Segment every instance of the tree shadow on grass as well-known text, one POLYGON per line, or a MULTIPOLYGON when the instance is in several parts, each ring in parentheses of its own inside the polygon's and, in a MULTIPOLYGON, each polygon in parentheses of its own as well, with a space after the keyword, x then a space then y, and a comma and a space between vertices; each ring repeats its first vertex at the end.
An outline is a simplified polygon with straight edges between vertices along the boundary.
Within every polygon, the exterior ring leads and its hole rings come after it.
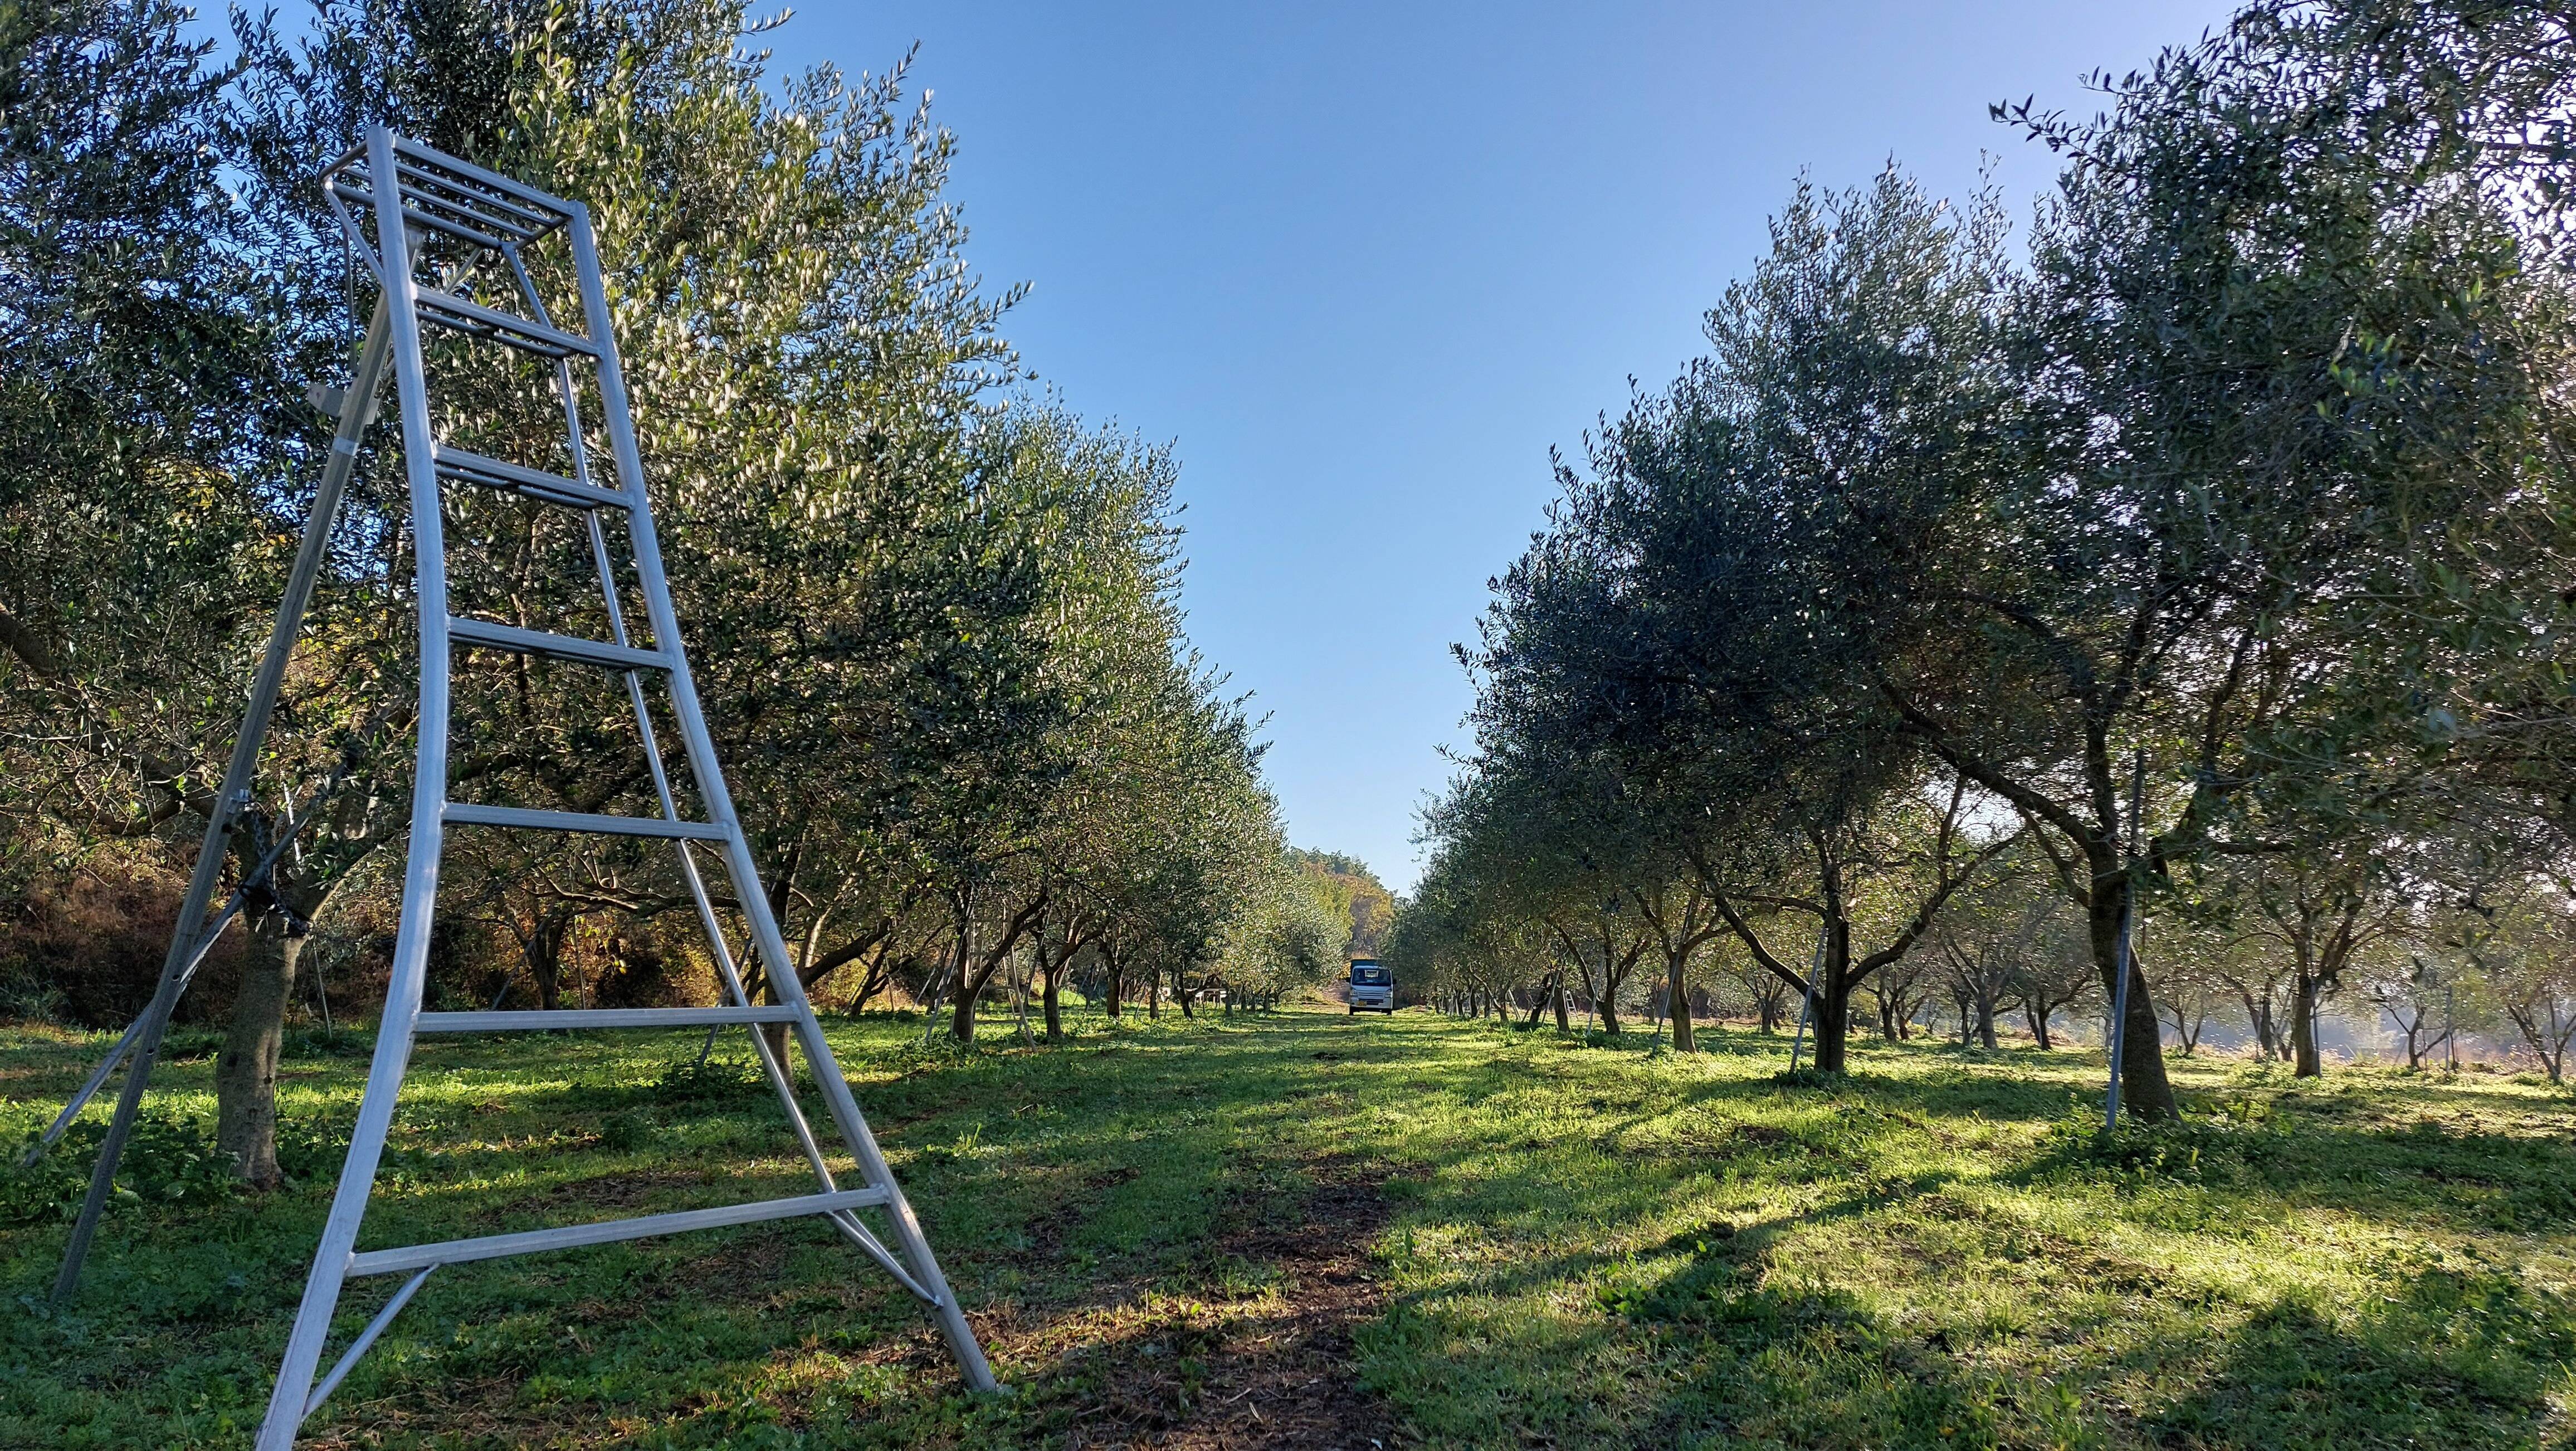
MULTIPOLYGON (((1853 1221, 1946 1185, 1935 1175, 1740 1226, 1713 1223, 1625 1253, 1585 1249, 1498 1266, 1463 1283, 1402 1295, 1385 1322, 1360 1335, 1362 1353, 1382 1366, 1441 1364, 1440 1390, 1386 1376, 1379 1386, 1433 1439, 1616 1446, 2029 1447, 2097 1446, 2131 1437, 2165 1447, 2536 1446, 2552 1422, 2551 1388, 2576 1349, 2576 1320, 2562 1301, 2511 1272, 2457 1259, 2389 1279, 2394 1291, 2352 1314, 2285 1296, 2241 1318, 2142 1306, 2164 1325, 2113 1356, 2052 1380, 1952 1341, 1948 1317, 1892 1323, 1853 1292, 1784 1268, 1778 1256, 1797 1234, 1853 1221), (1594 1314, 1499 1322, 1476 1309, 1561 1285, 1587 1288, 1594 1314)), ((2131 1290, 2157 1295, 2153 1279, 2131 1290)))
POLYGON ((1404 1295, 1386 1319, 1358 1337, 1364 1356, 1381 1365, 1417 1363, 1432 1344, 1444 1368, 1439 1389, 1388 1380, 1380 1386, 1427 1436, 1470 1444, 1541 1444, 1648 1447, 2042 1447, 2082 1442, 2078 1405, 2050 1388, 1964 1362, 1936 1343, 1905 1334, 1845 1290, 1784 1275, 1773 1254, 1794 1231, 1855 1219, 1889 1202, 1865 1193, 1739 1228, 1717 1225, 1676 1235, 1636 1253, 1577 1252, 1480 1276, 1464 1294, 1479 1303, 1564 1282, 1589 1283, 1597 1317, 1537 1317, 1528 1327, 1454 1323, 1442 1295, 1404 1295))
MULTIPOLYGON (((2515 1230, 2576 1224, 2576 1144, 2562 1135, 2481 1130, 2387 1112, 2389 1094, 2366 1110, 2333 1093, 2205 1093, 2187 1097, 2183 1123, 2124 1126, 2114 1137, 2122 1147, 2106 1156, 2093 1147, 2097 1102, 2070 1097, 2065 1085, 1951 1068, 1899 1076, 1866 1072, 1694 1083, 1682 1093, 1687 1106, 1726 1109, 1732 1117, 1753 1117, 1751 1110, 1797 1105, 1835 1110, 1857 1130, 1876 1118, 1888 1128, 1925 1129, 1934 1120, 2057 1124, 2037 1153, 2006 1172, 1999 1182, 2028 1187, 2072 1172, 2161 1161, 2160 1173, 2198 1183, 2259 1188, 2371 1216, 2400 1203, 2405 1214, 2473 1208, 2478 1228, 2515 1230)), ((2443 1103, 2430 1088, 2394 1097, 2407 1111, 2437 1110, 2443 1103)))
MULTIPOLYGON (((1962 1070, 1891 1078, 1863 1072, 1813 1087, 1743 1079, 1671 1085, 1655 1111, 1593 1114, 1570 1134, 1511 1127, 1439 1145, 1411 1223, 1468 1231, 1467 1274, 1409 1290, 1359 1342, 1379 1384, 1428 1440, 1463 1444, 2095 1447, 2134 1440, 2175 1447, 2536 1446, 2550 1425, 2549 1385, 2576 1345, 2576 1318, 2554 1295, 2480 1266, 2371 1266, 2363 1275, 2388 1297, 2359 1312, 2290 1298, 2256 1308, 2225 1296, 2207 1308, 2165 1296, 2165 1272, 2140 1262, 2130 1280, 2093 1281, 2098 1266, 2069 1267, 2087 1287, 2119 1296, 2111 1327, 2083 1328, 2095 1312, 2035 1298, 1992 1321, 1933 1297, 1883 1319, 1866 1288, 1809 1279, 1774 1255, 1807 1230, 1893 1211, 1867 1238, 1877 1253, 1906 1252, 1914 1222, 1980 1221, 1973 1203, 1950 1199, 1951 1174, 1911 1172, 1948 1120, 2058 1120, 2035 1149, 2016 1139, 1995 1149, 1997 1178, 1971 1163, 1960 1177, 2007 1188, 2111 1192, 2105 1213, 2184 1233, 2224 1233, 2320 1208, 2387 1225, 2407 1244, 2454 1221, 2469 1236, 2576 1226, 2576 1149, 2554 1138, 2284 1105, 2275 1120, 2134 1130, 2100 1152, 2061 1083, 2015 1083, 1962 1070), (1830 1196, 1818 1207, 1746 1223, 1711 1223, 1639 1244, 1620 1229, 1663 1221, 1698 1173, 1830 1196), (2053 1379, 2032 1364, 2070 1364, 2044 1348, 2069 1335, 2089 1348, 2053 1379), (1581 1196, 1589 1231, 1562 1221, 1567 1183, 1592 1177, 1581 1196), (1596 1153, 1623 1166, 1605 1180, 1591 1166, 1596 1153), (1486 1257, 1517 1241, 1541 1252, 1486 1257)), ((2017 1234, 1933 1231, 1924 1250, 2020 1263, 2017 1234)))
POLYGON ((2550 1388, 2576 1346, 2566 1306, 2505 1271, 2441 1266, 2414 1275, 2365 1315, 2339 1318, 2301 1299, 2278 1299, 2216 1341, 2157 1347, 2162 1364, 2196 1366, 2187 1388, 2161 1403, 2140 1408, 2140 1429, 2158 1445, 2192 1448, 2341 1448, 2361 1446, 2537 1446, 2555 1418, 2550 1388))
POLYGON ((1822 1074, 1807 1070, 1757 1078, 1719 1079, 1690 1085, 1684 1096, 1689 1103, 1738 1105, 1768 1100, 1806 1102, 1845 1100, 1852 1106, 1925 1118, 1934 1117, 1966 1119, 1972 1115, 1997 1122, 2049 1120, 2065 1115, 2070 1098, 2062 1085, 1952 1069, 1899 1075, 1874 1073, 1858 1068, 1839 1074, 1822 1074))
POLYGON ((2431 1125, 2350 1126, 2300 1115, 2243 1124, 2203 1119, 2109 1131, 2069 1122, 2048 1134, 2037 1151, 1997 1179, 2020 1189, 2085 1184, 2160 1203, 2178 1190, 2250 1209, 2292 1204, 2326 1209, 2414 1234, 2446 1228, 2467 1232, 2563 1232, 2576 1225, 2576 1148, 2561 1140, 2431 1125))

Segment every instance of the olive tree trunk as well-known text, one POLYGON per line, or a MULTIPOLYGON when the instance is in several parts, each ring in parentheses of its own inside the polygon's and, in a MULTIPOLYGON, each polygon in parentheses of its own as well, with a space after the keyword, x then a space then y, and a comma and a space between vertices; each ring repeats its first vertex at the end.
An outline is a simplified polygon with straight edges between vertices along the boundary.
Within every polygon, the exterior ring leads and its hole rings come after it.
POLYGON ((216 1065, 217 1149, 231 1157, 237 1175, 257 1188, 275 1188, 282 1179, 276 1156, 276 1087, 285 1012, 292 997, 296 971, 307 937, 291 933, 282 914, 262 913, 250 924, 250 945, 225 1040, 216 1065))
POLYGON ((1846 1067, 1850 1017, 1849 1004, 1853 985, 1838 965, 1832 965, 1816 977, 1814 1003, 1809 1025, 1814 1040, 1813 1067, 1819 1073, 1842 1073, 1846 1067))
MULTIPOLYGON (((2178 1116, 2161 1048, 2160 1024, 2153 996, 2134 951, 2129 951, 2127 1009, 2121 1032, 2121 1101, 2123 1110, 2143 1121, 2166 1121, 2178 1116)), ((2118 863, 2104 851, 2095 863, 2095 881, 2101 884, 2091 892, 2088 924, 2095 960, 2108 1001, 2116 1004, 2122 921, 2127 908, 2127 883, 2118 863)))
POLYGON ((1694 1032, 1685 974, 1689 951, 1685 951, 1676 956, 1668 956, 1668 981, 1667 994, 1673 1031, 1673 1046, 1677 1052, 1695 1052, 1694 1032))

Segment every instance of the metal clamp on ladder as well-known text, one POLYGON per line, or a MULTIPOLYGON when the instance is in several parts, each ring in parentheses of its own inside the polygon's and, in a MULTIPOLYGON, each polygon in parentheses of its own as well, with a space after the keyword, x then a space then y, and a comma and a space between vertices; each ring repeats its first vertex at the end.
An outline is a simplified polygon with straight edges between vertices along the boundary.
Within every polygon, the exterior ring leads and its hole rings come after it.
MULTIPOLYGON (((588 213, 583 207, 377 128, 324 174, 325 193, 380 291, 351 386, 323 395, 340 407, 337 436, 235 751, 224 800, 247 785, 386 362, 394 371, 415 548, 421 663, 417 761, 402 901, 384 1012, 357 1122, 257 1444, 261 1451, 282 1451, 435 1269, 445 1265, 797 1217, 821 1217, 932 1310, 970 1389, 994 1389, 991 1371, 824 1038, 774 919, 721 771, 685 655, 657 541, 588 213), (425 1032, 743 1026, 817 1182, 809 1195, 365 1252, 355 1247, 415 1040, 425 1032), (441 853, 450 826, 670 839, 728 1000, 715 1008, 430 1013, 422 1010, 441 853), (447 800, 452 651, 515 651, 621 675, 661 813, 657 816, 581 813, 447 800), (577 512, 599 577, 610 639, 584 639, 451 613, 440 489, 450 483, 503 491, 577 512), (564 476, 442 444, 433 435, 422 331, 425 324, 550 362, 563 407, 572 474, 564 476), (860 1187, 841 1188, 761 1027, 784 1024, 807 1056, 835 1130, 859 1169, 860 1187), (716 850, 779 1004, 751 1003, 690 847, 694 841, 716 850), (347 1278, 412 1272, 317 1384, 331 1322, 347 1278), (440 252, 507 264, 516 310, 420 281, 423 257, 440 252), (583 322, 576 328, 547 313, 522 250, 558 237, 569 248, 583 322), (666 697, 705 820, 682 818, 647 704, 647 674, 666 697), (626 546, 653 644, 630 641, 601 510, 623 510, 626 546), (614 484, 594 480, 572 365, 590 366, 614 484), (887 1215, 891 1246, 856 1215, 864 1207, 887 1215)), ((91 1195, 100 1202, 171 1008, 222 922, 207 923, 226 820, 217 813, 153 1003, 95 1077, 102 1084, 121 1056, 133 1059, 91 1195)), ((68 1292, 97 1219, 93 1209, 77 1225, 59 1289, 68 1292)))

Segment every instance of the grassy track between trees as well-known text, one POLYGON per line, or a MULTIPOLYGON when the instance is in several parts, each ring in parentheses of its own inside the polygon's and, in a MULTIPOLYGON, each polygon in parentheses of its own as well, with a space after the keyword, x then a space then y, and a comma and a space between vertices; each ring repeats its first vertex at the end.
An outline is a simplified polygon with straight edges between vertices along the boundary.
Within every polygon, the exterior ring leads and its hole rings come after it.
MULTIPOLYGON (((1781 1084, 1785 1041, 1718 1032, 1690 1059, 1407 1014, 1352 1020, 1335 1011, 1106 1029, 1088 1013, 1068 1045, 922 1051, 917 1027, 879 1018, 831 1028, 864 1102, 1014 1395, 970 1401, 910 1303, 819 1224, 757 1227, 440 1271, 310 1428, 310 1446, 1057 1446, 2535 1447, 2568 1445, 2576 1347, 2576 1150, 2567 1098, 2527 1080, 2343 1071, 2317 1086, 2239 1064, 2175 1060, 2191 1123, 2103 1144, 2089 1129, 2098 1058, 1863 1046, 1845 1085, 1781 1084)), ((365 1064, 363 1036, 296 1043, 282 1089, 295 1190, 258 1199, 209 1193, 185 1120, 211 1118, 211 1042, 183 1037, 136 1178, 154 1196, 112 1216, 78 1302, 50 1312, 43 1299, 64 1229, 38 1215, 58 1179, 11 1178, 0 1273, 0 1446, 242 1446, 264 1400, 365 1064)), ((805 1181, 765 1090, 740 1070, 688 1074, 694 1037, 599 1034, 438 1042, 423 1051, 363 1247, 638 1214, 790 1191, 805 1181)), ((107 1040, 0 1029, 0 1127, 31 1131, 107 1040)), ((378 1280, 343 1311, 342 1340, 392 1285, 378 1280)))

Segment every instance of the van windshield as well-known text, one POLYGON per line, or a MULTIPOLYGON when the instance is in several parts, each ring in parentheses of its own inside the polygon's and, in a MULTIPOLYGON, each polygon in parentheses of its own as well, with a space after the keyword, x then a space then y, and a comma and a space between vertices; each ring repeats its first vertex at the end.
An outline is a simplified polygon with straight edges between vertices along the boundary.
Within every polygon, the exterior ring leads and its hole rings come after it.
POLYGON ((1377 967, 1355 967, 1351 968, 1351 981, 1358 984, 1369 985, 1384 985, 1388 980, 1387 969, 1377 967))

